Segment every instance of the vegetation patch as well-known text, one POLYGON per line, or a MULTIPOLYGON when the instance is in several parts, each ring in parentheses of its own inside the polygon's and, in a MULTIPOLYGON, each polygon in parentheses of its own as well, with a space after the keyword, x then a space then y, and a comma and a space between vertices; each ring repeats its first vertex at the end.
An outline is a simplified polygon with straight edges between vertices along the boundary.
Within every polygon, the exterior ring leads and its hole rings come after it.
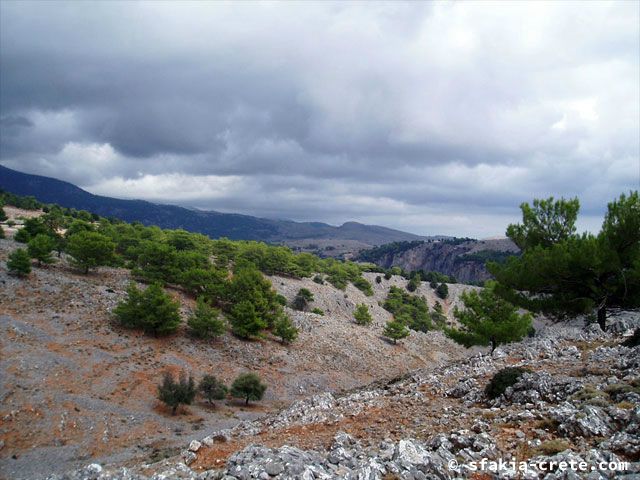
POLYGON ((486 396, 491 399, 495 399, 504 393, 508 387, 515 385, 524 373, 530 373, 529 370, 519 367, 507 367, 497 372, 486 386, 485 391, 486 396))

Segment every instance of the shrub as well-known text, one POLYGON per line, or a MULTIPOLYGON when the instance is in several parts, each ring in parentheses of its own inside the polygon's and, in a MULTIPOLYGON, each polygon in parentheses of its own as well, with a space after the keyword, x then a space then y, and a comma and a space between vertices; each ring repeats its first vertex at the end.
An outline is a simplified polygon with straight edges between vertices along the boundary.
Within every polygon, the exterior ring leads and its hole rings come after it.
POLYGON ((392 320, 386 324, 383 334, 387 337, 393 340, 393 343, 396 344, 398 339, 399 340, 406 337, 410 334, 409 330, 402 321, 392 320))
POLYGON ((39 234, 28 241, 28 252, 30 257, 36 259, 39 266, 43 263, 52 263, 53 259, 51 255, 52 250, 55 248, 56 244, 55 240, 48 235, 43 234, 39 234))
POLYGON ((147 333, 151 333, 155 335, 172 333, 177 329, 180 323, 179 308, 179 303, 166 294, 160 284, 152 284, 142 292, 132 282, 127 291, 129 297, 114 309, 114 313, 124 327, 129 328, 141 328, 147 333))
POLYGON ((382 281, 382 277, 379 275, 375 277, 375 280, 377 284, 380 284, 382 281))
POLYGON ((282 306, 286 306, 288 302, 287 301, 286 297, 280 294, 277 294, 275 297, 276 302, 282 306))
POLYGON ((246 404, 248 405, 250 400, 258 401, 262 399, 267 386, 261 383, 260 377, 254 373, 246 373, 238 376, 234 381, 231 387, 231 395, 235 397, 244 399, 246 404))
POLYGON ((602 391, 597 389, 591 385, 586 385, 580 390, 572 395, 571 398, 578 401, 585 402, 598 398, 602 399, 607 397, 606 393, 602 391))
POLYGON ((383 306, 388 311, 393 314, 396 320, 400 321, 412 329, 418 331, 426 332, 432 329, 432 324, 427 303, 424 299, 415 295, 411 295, 398 287, 392 286, 383 306))
POLYGON ((614 401, 620 401, 621 397, 629 393, 635 393, 640 394, 640 388, 634 387, 625 383, 615 383, 606 386, 604 390, 614 401))
POLYGON ((6 237, 4 230, 2 226, 0 226, 0 239, 5 239, 6 237))
POLYGON ((447 284, 443 283, 437 286, 436 293, 441 299, 445 299, 447 298, 449 294, 449 290, 447 284))
POLYGON ((315 275, 313 278, 313 281, 318 284, 323 285, 325 284, 323 277, 319 275, 315 275))
POLYGON ((442 306, 437 300, 433 308, 433 312, 431 316, 434 322, 441 328, 442 328, 446 325, 447 319, 442 306))
POLYGON ((367 325, 371 324, 372 320, 371 313, 370 315, 369 309, 366 304, 360 304, 356 306, 354 314, 355 322, 359 325, 367 325))
POLYGON ((352 281, 353 285, 360 290, 367 296, 372 296, 373 292, 371 284, 363 277, 359 276, 352 281))
POLYGON ((420 284, 420 277, 416 275, 412 276, 408 283, 406 287, 409 292, 415 292, 419 286, 420 284))
POLYGON ((319 315, 324 316, 324 311, 322 309, 315 307, 317 308, 312 309, 311 312, 312 313, 319 315))
POLYGON ((556 439, 552 440, 548 440, 541 443, 537 449, 537 450, 541 455, 551 456, 564 451, 570 449, 570 445, 567 441, 560 439, 556 439))
POLYGON ((283 314, 276 320, 274 326, 273 333, 281 339, 282 343, 290 343, 296 339, 298 335, 298 329, 294 325, 291 320, 287 315, 283 314))
POLYGON ((212 404, 214 400, 223 400, 226 396, 228 392, 228 389, 225 384, 214 376, 210 375, 205 375, 200 382, 198 386, 198 390, 207 401, 212 404))
POLYGON ((388 272, 385 272, 384 276, 385 280, 390 280, 392 276, 392 275, 390 271, 386 271, 388 272))
POLYGON ((304 311, 307 307, 308 304, 314 300, 314 297, 311 291, 306 288, 300 288, 297 294, 292 303, 292 308, 300 311, 304 311))
POLYGON ((504 393, 508 387, 515 385, 522 375, 529 372, 529 370, 518 367, 506 367, 496 373, 485 388, 485 393, 489 399, 493 399, 498 397, 504 393))
POLYGON ((218 337, 224 334, 225 330, 225 323, 220 317, 220 313, 217 309, 213 308, 207 303, 202 296, 197 299, 196 307, 194 311, 187 321, 188 326, 192 334, 200 338, 208 339, 218 337))
POLYGON ((175 415, 178 407, 182 404, 191 404, 196 394, 195 384, 192 378, 181 375, 179 380, 177 382, 170 373, 165 373, 162 384, 159 385, 158 390, 158 398, 164 403, 172 408, 172 415, 175 415))
POLYGON ((70 236, 67 241, 66 250, 73 258, 73 263, 84 270, 84 273, 88 273, 90 268, 108 264, 112 261, 115 249, 115 245, 108 237, 96 232, 83 231, 70 236))
POLYGON ((12 274, 20 277, 24 277, 30 274, 31 270, 31 259, 26 249, 18 249, 8 255, 7 265, 8 271, 12 274))

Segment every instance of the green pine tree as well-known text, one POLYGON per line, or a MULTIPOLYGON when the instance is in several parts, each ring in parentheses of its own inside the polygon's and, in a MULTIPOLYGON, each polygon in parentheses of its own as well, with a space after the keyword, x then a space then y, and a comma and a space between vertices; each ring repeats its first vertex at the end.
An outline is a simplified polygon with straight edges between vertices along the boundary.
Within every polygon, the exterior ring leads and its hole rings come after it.
POLYGON ((405 338, 410 334, 409 330, 402 321, 392 320, 387 323, 383 332, 385 336, 393 340, 394 344, 396 344, 398 340, 405 338))
POLYGON ((29 275, 31 271, 31 259, 26 249, 18 249, 8 255, 7 265, 8 271, 12 274, 17 276, 24 277, 29 275))
POLYGON ((260 318, 253 303, 247 300, 244 300, 234 306, 231 311, 230 316, 230 321, 233 333, 242 338, 250 338, 259 335, 268 325, 266 321, 260 318))
POLYGON ((294 299, 292 303, 292 308, 301 311, 305 311, 309 303, 313 302, 314 297, 312 292, 306 288, 300 288, 294 299))
POLYGON ((498 345, 521 340, 525 337, 531 327, 532 319, 530 314, 519 314, 515 306, 494 294, 493 285, 489 284, 487 288, 477 291, 473 290, 462 293, 461 298, 465 306, 464 310, 454 309, 454 315, 463 328, 445 328, 445 333, 456 342, 468 347, 475 345, 485 346, 490 344, 492 353, 498 345))
POLYGON ((220 317, 220 313, 217 309, 213 308, 205 301, 204 297, 198 297, 195 310, 188 319, 187 323, 191 333, 200 338, 206 339, 218 337, 224 334, 225 330, 225 323, 220 317))
POLYGON ((127 291, 128 297, 115 308, 114 313, 124 327, 142 329, 147 333, 158 335, 163 335, 175 332, 180 324, 179 303, 166 294, 160 284, 152 284, 141 292, 132 282, 127 291))
POLYGON ((66 245, 66 250, 73 258, 73 263, 84 271, 84 273, 88 273, 89 269, 102 265, 107 265, 113 260, 115 245, 111 239, 99 233, 90 231, 82 231, 68 237, 66 245))
POLYGON ((368 325, 372 323, 372 318, 368 308, 366 304, 358 304, 354 313, 355 322, 360 325, 368 325))
POLYGON ((277 336, 281 338, 282 343, 291 343, 297 338, 298 334, 298 329, 294 325, 290 318, 286 315, 282 314, 276 321, 274 325, 273 333, 277 336))
POLYGON ((28 241, 28 252, 31 258, 33 258, 37 260, 39 266, 44 263, 48 264, 53 262, 52 251, 56 246, 56 241, 48 235, 43 234, 39 234, 28 241))

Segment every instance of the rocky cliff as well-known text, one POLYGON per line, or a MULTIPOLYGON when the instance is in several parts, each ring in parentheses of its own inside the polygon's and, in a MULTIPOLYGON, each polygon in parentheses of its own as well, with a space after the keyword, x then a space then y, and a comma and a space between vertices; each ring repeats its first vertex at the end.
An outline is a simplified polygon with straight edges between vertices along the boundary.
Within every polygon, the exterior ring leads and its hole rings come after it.
POLYGON ((467 283, 476 283, 492 278, 485 266, 486 259, 501 259, 508 254, 514 254, 518 252, 518 248, 509 239, 498 239, 496 240, 471 240, 458 243, 450 241, 416 242, 407 243, 408 249, 400 248, 387 251, 383 248, 375 249, 361 253, 361 259, 371 261, 384 268, 397 266, 407 271, 423 270, 428 271, 434 271, 453 276, 460 282, 467 283))

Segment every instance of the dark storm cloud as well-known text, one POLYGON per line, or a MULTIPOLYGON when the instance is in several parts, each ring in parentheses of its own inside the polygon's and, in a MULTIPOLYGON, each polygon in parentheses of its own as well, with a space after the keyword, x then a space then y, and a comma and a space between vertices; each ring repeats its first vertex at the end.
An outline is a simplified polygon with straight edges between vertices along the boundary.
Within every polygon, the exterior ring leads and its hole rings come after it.
POLYGON ((404 3, 346 4, 327 3, 7 2, 0 3, 0 161, 7 166, 66 179, 98 193, 178 202, 198 207, 307 220, 379 222, 422 233, 490 234, 503 232, 505 218, 517 216, 517 204, 538 195, 580 196, 589 215, 599 214, 605 202, 624 190, 638 187, 638 9, 632 4, 584 4, 578 19, 571 4, 506 3, 497 5, 404 3))

